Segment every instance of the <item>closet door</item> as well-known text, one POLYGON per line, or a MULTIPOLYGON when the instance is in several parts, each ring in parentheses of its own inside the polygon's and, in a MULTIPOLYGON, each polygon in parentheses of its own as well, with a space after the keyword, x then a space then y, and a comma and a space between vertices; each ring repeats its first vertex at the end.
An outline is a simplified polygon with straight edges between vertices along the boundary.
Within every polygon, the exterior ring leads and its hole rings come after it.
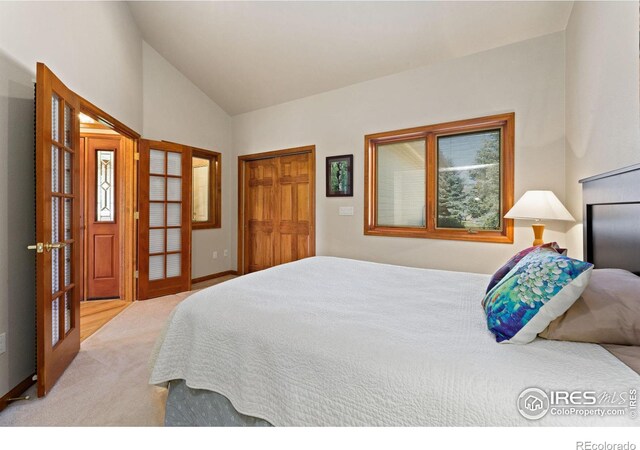
POLYGON ((288 154, 286 150, 258 155, 261 159, 251 159, 251 154, 240 158, 240 176, 244 178, 241 188, 243 238, 241 248, 242 263, 241 268, 243 273, 253 272, 315 255, 315 154, 313 146, 295 150, 288 154), (274 153, 272 157, 267 156, 274 153))
POLYGON ((312 255, 312 245, 311 234, 312 200, 310 195, 311 189, 311 175, 312 169, 311 154, 306 153, 287 156, 278 157, 278 206, 276 210, 278 218, 279 249, 274 249, 276 252, 275 259, 277 265, 301 259, 312 255))
POLYGON ((141 139, 140 143, 138 251, 138 299, 146 299, 190 290, 191 284, 191 151, 189 147, 172 143, 152 141, 141 139))
POLYGON ((278 231, 279 227, 278 216, 278 194, 277 190, 278 176, 278 158, 273 158, 248 161, 245 167, 245 196, 244 210, 245 224, 244 228, 245 238, 245 273, 257 271, 280 264, 276 257, 279 252, 280 244, 278 231))

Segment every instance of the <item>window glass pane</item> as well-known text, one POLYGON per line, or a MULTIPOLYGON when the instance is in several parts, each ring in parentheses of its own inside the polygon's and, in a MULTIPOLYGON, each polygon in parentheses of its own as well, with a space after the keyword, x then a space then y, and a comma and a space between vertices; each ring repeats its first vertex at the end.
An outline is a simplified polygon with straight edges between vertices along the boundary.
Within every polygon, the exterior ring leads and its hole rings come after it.
POLYGON ((60 100, 57 94, 53 93, 52 98, 51 118, 52 120, 52 134, 51 136, 54 141, 59 141, 59 106, 60 100))
POLYGON ((65 132, 64 135, 64 145, 70 148, 72 147, 71 140, 72 110, 69 105, 65 104, 64 119, 65 122, 64 127, 65 132))
POLYGON ((59 249, 52 249, 51 252, 52 276, 52 295, 59 291, 60 288, 59 283, 60 279, 59 264, 59 249))
POLYGON ((192 222, 205 222, 209 220, 209 216, 210 188, 210 168, 211 160, 205 158, 193 157, 193 168, 192 183, 193 187, 192 194, 193 209, 192 214, 192 222))
POLYGON ((52 305, 52 347, 58 343, 59 339, 59 298, 53 300, 52 305))
POLYGON ((72 218, 72 199, 64 199, 64 240, 68 240, 72 239, 72 225, 73 227, 72 218))
POLYGON ((379 226, 418 227, 425 227, 425 216, 426 192, 425 188, 426 160, 425 139, 387 144, 381 144, 377 146, 377 216, 376 221, 379 226))
POLYGON ((65 151, 64 154, 64 193, 68 194, 72 194, 72 156, 70 152, 65 151))
POLYGON ((72 244, 69 244, 64 247, 64 286, 67 287, 71 284, 71 260, 72 254, 71 250, 72 248, 72 244))
POLYGON ((71 307, 71 297, 73 290, 70 290, 64 294, 65 312, 65 334, 69 332, 71 328, 71 314, 72 316, 71 307))
POLYGON ((162 203, 150 203, 149 222, 149 227, 161 227, 165 226, 165 205, 162 203))
POLYGON ((181 228, 172 228, 167 230, 167 252, 177 251, 181 251, 181 228))
POLYGON ((181 160, 182 156, 180 153, 172 152, 167 152, 167 175, 182 176, 181 160))
POLYGON ((165 177, 150 176, 150 185, 149 198, 150 200, 163 201, 165 200, 165 177))
POLYGON ((54 145, 52 146, 51 161, 51 166, 52 188, 52 192, 60 192, 59 187, 59 152, 58 148, 54 145))
POLYGON ((157 150, 150 150, 150 173, 155 174, 165 174, 165 152, 157 150))
POLYGON ((500 230, 502 225, 500 202, 500 135, 500 129, 480 132, 438 137, 437 142, 438 175, 437 216, 437 228, 469 228, 489 230, 500 230))
POLYGON ((165 229, 150 229, 149 232, 149 253, 153 254, 154 253, 160 253, 164 252, 164 239, 165 229))
POLYGON ((181 275, 181 253, 171 254, 167 255, 167 278, 179 276, 181 275))
POLYGON ((159 255, 155 256, 149 256, 149 280, 155 280, 164 278, 165 257, 164 255, 159 255))
POLYGON ((98 222, 111 222, 115 221, 115 204, 114 186, 115 154, 113 150, 98 150, 96 154, 97 173, 96 182, 97 183, 96 190, 96 209, 98 222))
POLYGON ((171 203, 167 205, 167 226, 181 226, 181 204, 177 203, 171 203))
POLYGON ((182 201, 182 178, 167 178, 167 201, 182 201))

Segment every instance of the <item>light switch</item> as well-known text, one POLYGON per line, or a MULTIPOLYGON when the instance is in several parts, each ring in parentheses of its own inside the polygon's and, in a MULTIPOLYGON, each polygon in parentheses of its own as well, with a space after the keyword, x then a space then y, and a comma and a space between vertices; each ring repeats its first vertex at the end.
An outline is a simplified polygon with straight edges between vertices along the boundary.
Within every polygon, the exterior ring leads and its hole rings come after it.
POLYGON ((342 216, 353 216, 354 214, 354 207, 352 206, 348 206, 350 207, 339 207, 339 215, 342 216))

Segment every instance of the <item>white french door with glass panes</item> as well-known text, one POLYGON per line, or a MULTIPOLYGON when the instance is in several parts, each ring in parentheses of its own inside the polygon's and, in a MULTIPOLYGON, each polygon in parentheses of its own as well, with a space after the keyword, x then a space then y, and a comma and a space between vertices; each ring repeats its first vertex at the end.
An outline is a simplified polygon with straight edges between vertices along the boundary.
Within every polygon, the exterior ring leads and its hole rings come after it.
POLYGON ((146 140, 140 140, 139 197, 139 262, 138 299, 146 299, 190 290, 191 204, 191 151, 189 147, 171 143, 146 140))

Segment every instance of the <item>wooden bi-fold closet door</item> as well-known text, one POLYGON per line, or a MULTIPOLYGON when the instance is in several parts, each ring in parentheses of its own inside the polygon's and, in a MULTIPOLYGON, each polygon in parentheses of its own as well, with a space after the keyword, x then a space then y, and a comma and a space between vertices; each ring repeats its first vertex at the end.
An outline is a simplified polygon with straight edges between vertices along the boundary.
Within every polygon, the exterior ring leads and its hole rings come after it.
POLYGON ((243 258, 242 272, 248 273, 315 255, 315 204, 314 200, 315 184, 315 154, 313 146, 293 150, 291 154, 276 152, 273 157, 268 153, 253 159, 249 156, 241 157, 241 169, 244 173, 243 198, 243 258))

